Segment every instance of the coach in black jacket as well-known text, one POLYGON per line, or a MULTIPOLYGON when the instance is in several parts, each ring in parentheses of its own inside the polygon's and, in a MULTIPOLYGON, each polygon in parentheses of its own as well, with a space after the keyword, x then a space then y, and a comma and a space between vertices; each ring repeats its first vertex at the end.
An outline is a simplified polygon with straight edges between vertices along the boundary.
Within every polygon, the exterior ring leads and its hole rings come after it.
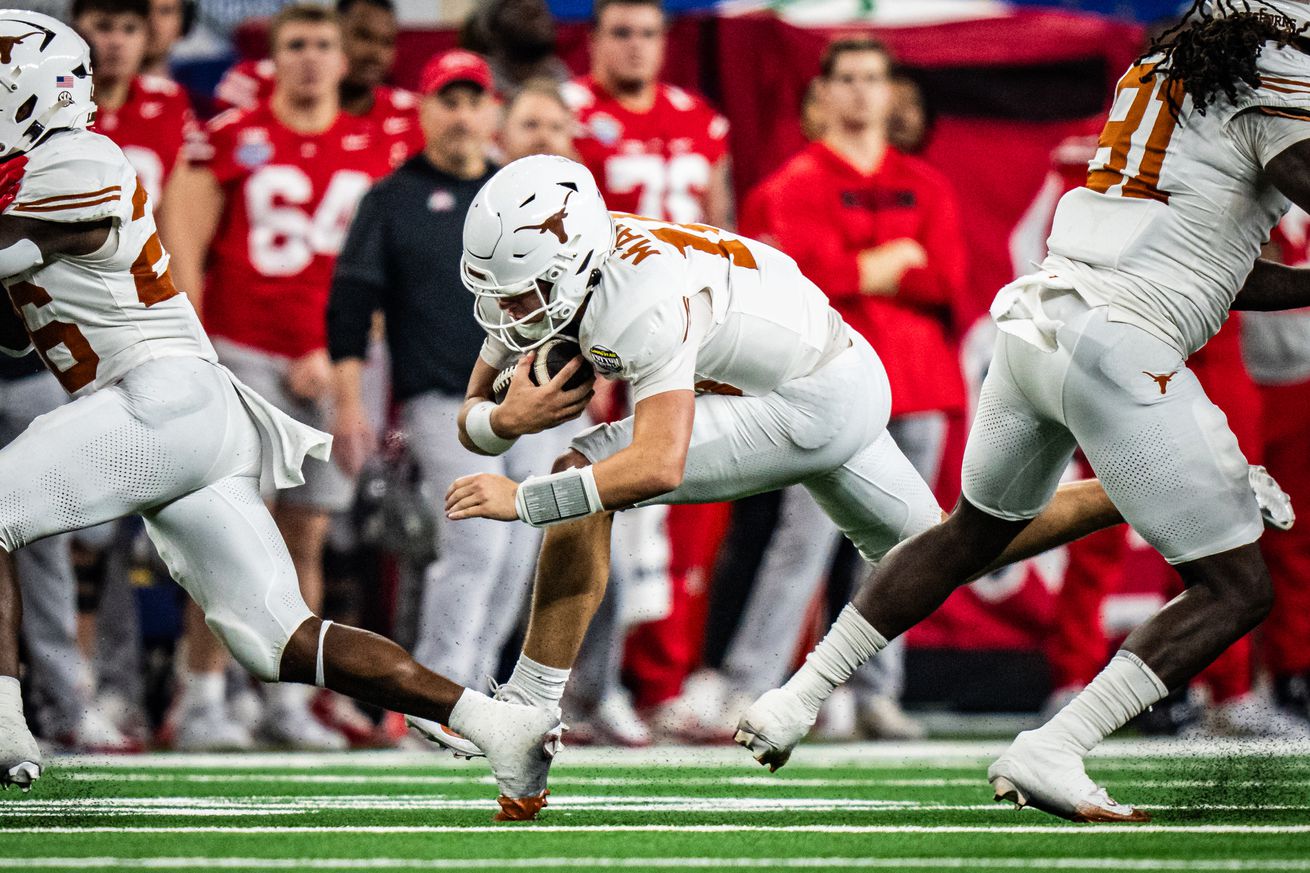
MULTIPOLYGON (((399 402, 411 452, 439 500, 453 479, 478 472, 494 472, 520 479, 539 471, 541 442, 527 439, 498 459, 473 454, 459 445, 456 419, 484 334, 473 318, 473 296, 462 287, 459 272, 464 217, 476 193, 496 169, 485 157, 499 115, 488 68, 481 57, 453 50, 435 57, 424 70, 420 117, 426 139, 425 150, 381 181, 363 198, 336 265, 328 311, 328 343, 335 370, 336 408, 334 457, 347 471, 356 472, 376 447, 362 392, 362 372, 375 312, 384 313, 394 399, 399 402)), ((539 534, 526 526, 460 522, 459 529, 443 532, 441 556, 426 572, 414 656, 426 666, 463 683, 480 685, 495 669, 501 643, 517 619, 517 605, 526 595, 539 534)), ((446 524, 440 505, 436 508, 440 526, 446 524)))

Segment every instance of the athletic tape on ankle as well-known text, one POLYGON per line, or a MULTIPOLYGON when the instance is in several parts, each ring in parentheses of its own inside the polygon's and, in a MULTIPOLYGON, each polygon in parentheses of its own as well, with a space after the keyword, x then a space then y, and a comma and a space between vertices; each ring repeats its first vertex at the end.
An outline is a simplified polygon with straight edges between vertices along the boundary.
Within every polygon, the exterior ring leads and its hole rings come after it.
POLYGON ((515 439, 505 439, 496 433, 491 424, 491 414, 498 404, 489 400, 479 403, 470 409, 465 419, 465 430, 470 440, 479 448, 492 455, 500 455, 514 445, 515 439))
POLYGON ((595 482, 592 467, 572 468, 546 476, 530 477, 519 485, 515 500, 517 514, 521 520, 535 527, 544 527, 588 516, 604 510, 595 482))
POLYGON ((330 620, 325 620, 321 622, 316 656, 315 679, 315 685, 318 687, 325 687, 324 652, 324 642, 328 627, 334 623, 330 620))

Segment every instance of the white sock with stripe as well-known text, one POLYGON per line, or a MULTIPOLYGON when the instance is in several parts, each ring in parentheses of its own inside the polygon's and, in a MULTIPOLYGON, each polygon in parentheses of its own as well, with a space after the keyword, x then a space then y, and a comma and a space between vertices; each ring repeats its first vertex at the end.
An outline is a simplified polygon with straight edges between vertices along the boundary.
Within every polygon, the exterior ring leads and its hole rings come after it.
POLYGON ((1038 732, 1071 745, 1083 755, 1109 735, 1168 694, 1168 688, 1140 658, 1128 651, 1120 650, 1096 678, 1038 732))

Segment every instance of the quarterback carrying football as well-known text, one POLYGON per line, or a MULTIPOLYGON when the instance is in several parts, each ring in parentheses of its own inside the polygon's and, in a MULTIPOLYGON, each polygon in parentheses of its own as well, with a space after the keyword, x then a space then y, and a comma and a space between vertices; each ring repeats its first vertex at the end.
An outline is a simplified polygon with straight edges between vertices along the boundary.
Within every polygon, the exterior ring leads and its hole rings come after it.
MULTIPOLYGON (((392 710, 451 724, 485 749, 503 792, 501 817, 521 818, 520 804, 541 805, 545 761, 559 735, 558 721, 542 710, 490 699, 423 669, 394 643, 364 631, 320 620, 304 605, 286 546, 260 496, 261 478, 283 487, 299 484, 305 455, 326 458, 331 438, 289 418, 222 368, 189 300, 174 287, 144 187, 118 146, 86 128, 94 114, 89 47, 69 27, 46 15, 3 9, 0 23, 0 275, 13 305, 0 316, 0 348, 20 355, 34 346, 74 400, 39 419, 0 452, 0 547, 9 553, 41 538, 137 513, 173 575, 203 609, 208 624, 246 668, 263 680, 318 684, 392 710)), ((40 776, 41 754, 24 720, 18 678, 19 588, 13 577, 0 584, 0 784, 28 786, 40 776)))
MULTIPOLYGON (((485 517, 546 527, 525 647, 512 676, 497 696, 558 712, 559 696, 607 581, 612 511, 650 503, 717 502, 802 483, 868 562, 877 563, 896 543, 938 524, 944 515, 933 495, 886 431, 891 399, 885 372, 872 347, 848 327, 790 258, 766 245, 706 225, 681 225, 608 211, 588 170, 565 158, 538 156, 514 161, 486 183, 471 207, 465 225, 462 274, 488 338, 472 372, 459 426, 461 441, 471 450, 491 455, 506 450, 517 437, 558 425, 581 414, 589 387, 564 388, 582 362, 573 361, 542 386, 527 379, 535 351, 554 336, 576 336, 586 361, 600 374, 629 383, 635 405, 633 417, 583 430, 549 473, 520 483, 490 473, 464 477, 451 484, 445 505, 450 519, 485 517), (502 404, 492 401, 496 373, 522 354, 502 404)), ((1122 520, 1095 480, 1065 485, 1045 513, 993 563, 998 567, 1122 520)), ((478 754, 474 744, 447 742, 460 754, 478 754)))

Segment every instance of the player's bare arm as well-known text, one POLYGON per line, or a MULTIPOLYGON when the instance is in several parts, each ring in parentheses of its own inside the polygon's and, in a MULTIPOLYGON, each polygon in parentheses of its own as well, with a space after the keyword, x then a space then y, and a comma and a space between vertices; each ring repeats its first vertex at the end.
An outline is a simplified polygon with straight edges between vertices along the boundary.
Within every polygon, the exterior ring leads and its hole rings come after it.
POLYGON ((358 475, 368 457, 372 454, 376 441, 376 436, 365 412, 362 396, 362 376, 364 361, 360 358, 346 358, 336 362, 333 369, 335 397, 334 447, 333 458, 343 471, 352 476, 358 475))
MULTIPOLYGON (((490 425, 495 434, 502 439, 511 441, 521 436, 546 430, 575 419, 583 413, 592 397, 594 383, 590 381, 572 390, 563 387, 583 363, 581 357, 569 362, 545 385, 535 386, 527 376, 535 358, 535 352, 530 352, 518 360, 505 400, 491 410, 490 425)), ((479 357, 474 366, 466 392, 466 400, 458 417, 459 437, 462 445, 474 453, 492 455, 469 437, 467 423, 470 412, 480 404, 490 401, 497 370, 479 357)))
MULTIPOLYGON (((1233 310, 1270 311, 1298 308, 1310 305, 1310 270, 1285 266, 1260 258, 1231 306, 1233 310)), ((1310 140, 1302 140, 1279 153, 1265 168, 1265 175, 1275 187, 1303 210, 1310 206, 1310 140)))
POLYGON ((224 204, 224 194, 214 174, 206 168, 184 165, 177 168, 165 193, 162 228, 164 238, 170 240, 171 267, 177 287, 187 295, 198 312, 203 311, 204 276, 207 253, 216 233, 224 204))
POLYGON ((706 219, 709 224, 716 227, 729 228, 735 227, 734 193, 732 183, 732 167, 730 157, 725 155, 716 162, 712 168, 709 186, 706 193, 706 219))
MULTIPOLYGON (((602 506, 607 509, 622 509, 676 489, 682 481, 694 414, 694 394, 691 390, 663 392, 638 402, 635 407, 633 440, 629 446, 595 465, 593 473, 602 506)), ((459 479, 452 483, 446 499, 447 516, 453 520, 480 517, 512 522, 519 518, 516 502, 518 482, 493 474, 478 474, 459 479)))
POLYGON ((0 271, 6 278, 25 271, 58 255, 87 255, 102 247, 108 238, 112 225, 110 219, 81 223, 59 223, 10 215, 0 215, 0 271))
POLYGON ((908 238, 899 238, 862 251, 858 254, 858 259, 861 293, 873 296, 892 296, 897 292, 902 278, 909 270, 925 266, 927 262, 927 255, 922 245, 915 240, 908 238))

